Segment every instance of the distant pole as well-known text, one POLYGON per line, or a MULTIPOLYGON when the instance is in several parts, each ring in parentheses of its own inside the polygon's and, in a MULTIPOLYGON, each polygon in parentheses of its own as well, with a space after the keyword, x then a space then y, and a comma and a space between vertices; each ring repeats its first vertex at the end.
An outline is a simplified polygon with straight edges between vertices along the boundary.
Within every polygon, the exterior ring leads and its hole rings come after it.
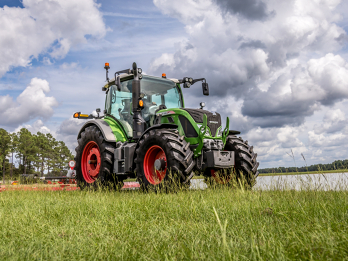
POLYGON ((5 158, 4 156, 3 165, 3 184, 5 184, 5 158))
POLYGON ((13 170, 13 151, 12 154, 12 161, 10 175, 10 182, 12 180, 13 170))

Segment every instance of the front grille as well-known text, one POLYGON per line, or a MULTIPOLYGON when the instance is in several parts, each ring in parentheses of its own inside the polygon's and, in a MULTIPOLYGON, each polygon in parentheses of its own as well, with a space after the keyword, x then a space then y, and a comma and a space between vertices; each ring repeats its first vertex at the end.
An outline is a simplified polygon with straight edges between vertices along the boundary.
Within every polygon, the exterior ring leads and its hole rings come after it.
POLYGON ((203 123, 203 115, 206 114, 207 116, 207 125, 210 129, 212 136, 215 137, 217 130, 221 125, 221 117, 219 113, 212 114, 214 113, 205 110, 199 109, 183 109, 188 112, 195 121, 195 122, 199 123, 203 123))
POLYGON ((215 137, 217 129, 221 126, 221 118, 220 114, 216 113, 216 115, 213 115, 212 113, 209 115, 207 115, 207 125, 210 129, 212 136, 215 137))
POLYGON ((181 115, 179 115, 179 119, 186 136, 187 137, 198 137, 198 135, 194 128, 190 122, 187 118, 181 115))

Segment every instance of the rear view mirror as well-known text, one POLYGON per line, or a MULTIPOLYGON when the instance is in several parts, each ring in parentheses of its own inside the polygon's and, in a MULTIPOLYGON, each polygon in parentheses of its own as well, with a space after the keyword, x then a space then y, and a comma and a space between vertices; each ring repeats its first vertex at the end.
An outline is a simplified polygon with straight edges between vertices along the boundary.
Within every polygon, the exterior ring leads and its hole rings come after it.
POLYGON ((202 83, 203 95, 208 96, 209 94, 209 90, 208 83, 204 82, 202 83))

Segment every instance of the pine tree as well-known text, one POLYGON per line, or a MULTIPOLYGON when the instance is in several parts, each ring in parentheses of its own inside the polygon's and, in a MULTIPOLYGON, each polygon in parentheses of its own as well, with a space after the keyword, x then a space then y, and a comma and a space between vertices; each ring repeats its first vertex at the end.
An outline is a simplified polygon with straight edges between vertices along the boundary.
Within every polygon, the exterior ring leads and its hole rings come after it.
POLYGON ((37 168, 40 169, 41 177, 43 176, 44 171, 50 148, 49 147, 49 143, 47 138, 43 133, 39 132, 35 136, 36 145, 38 149, 37 152, 37 157, 38 159, 37 164, 37 168))
POLYGON ((73 157, 70 151, 63 141, 59 141, 56 147, 55 148, 55 153, 56 157, 55 162, 56 162, 54 171, 60 174, 61 176, 63 171, 67 171, 69 169, 68 164, 68 163, 73 157))
POLYGON ((9 133, 5 130, 1 128, 0 131, 0 162, 2 163, 3 175, 3 185, 5 182, 5 166, 6 156, 8 155, 10 147, 11 141, 11 139, 9 133))
POLYGON ((13 169, 14 165, 13 161, 14 153, 16 153, 18 145, 18 137, 16 133, 11 133, 13 134, 10 134, 11 141, 10 148, 9 152, 11 153, 11 165, 10 176, 10 180, 12 180, 13 174, 13 169))
POLYGON ((28 165, 31 162, 36 160, 36 155, 37 149, 34 138, 30 131, 29 131, 25 128, 23 128, 19 131, 18 136, 18 148, 19 154, 23 157, 24 173, 25 175, 28 165))
POLYGON ((48 174, 50 173, 50 170, 54 170, 56 156, 55 155, 55 147, 57 146, 57 142, 55 138, 49 133, 48 133, 44 136, 46 136, 48 148, 47 153, 46 162, 48 174))

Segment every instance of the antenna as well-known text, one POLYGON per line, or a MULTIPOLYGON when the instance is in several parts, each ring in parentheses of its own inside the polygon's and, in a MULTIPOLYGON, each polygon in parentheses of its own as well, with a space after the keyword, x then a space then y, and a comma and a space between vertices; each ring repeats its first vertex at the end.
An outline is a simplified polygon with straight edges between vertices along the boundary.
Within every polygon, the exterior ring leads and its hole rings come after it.
POLYGON ((106 69, 106 81, 109 82, 108 72, 109 68, 110 70, 109 63, 105 63, 105 65, 104 69, 106 69))

